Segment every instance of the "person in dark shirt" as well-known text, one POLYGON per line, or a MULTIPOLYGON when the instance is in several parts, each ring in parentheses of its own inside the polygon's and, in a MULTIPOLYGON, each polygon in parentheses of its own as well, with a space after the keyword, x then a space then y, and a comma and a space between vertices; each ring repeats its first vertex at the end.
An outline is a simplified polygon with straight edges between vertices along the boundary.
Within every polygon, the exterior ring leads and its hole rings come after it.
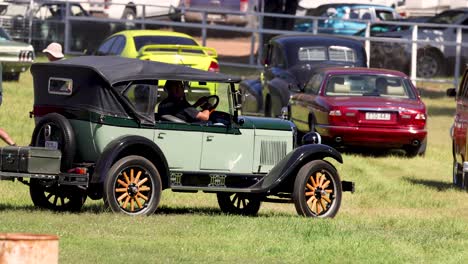
POLYGON ((186 99, 184 91, 184 86, 182 81, 167 80, 164 88, 168 94, 168 97, 161 102, 158 108, 158 112, 161 116, 166 115, 171 115, 183 120, 187 122, 208 121, 209 120, 210 112, 213 108, 212 104, 206 103, 202 103, 205 101, 200 98, 194 105, 190 105, 190 104, 186 99), (199 105, 203 104, 202 111, 198 111, 195 107, 201 106, 199 105))

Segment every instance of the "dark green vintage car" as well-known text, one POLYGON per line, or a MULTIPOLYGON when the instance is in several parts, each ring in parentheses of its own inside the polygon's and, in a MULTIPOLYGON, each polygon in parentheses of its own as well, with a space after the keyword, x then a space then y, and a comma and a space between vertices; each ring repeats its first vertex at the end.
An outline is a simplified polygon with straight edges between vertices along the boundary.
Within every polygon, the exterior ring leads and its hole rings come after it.
MULTIPOLYGON (((94 199, 104 199, 105 204, 114 211, 134 215, 148 215, 154 213, 158 206, 163 190, 170 189, 175 192, 202 192, 216 193, 221 210, 228 213, 254 215, 258 212, 262 201, 278 202, 293 201, 300 215, 316 217, 333 217, 339 210, 343 191, 353 191, 353 182, 342 182, 335 167, 324 158, 330 158, 342 163, 341 154, 327 145, 311 144, 295 148, 296 127, 289 121, 280 119, 245 117, 238 114, 240 96, 236 88, 239 78, 176 65, 116 57, 97 57, 89 56, 49 63, 37 63, 32 66, 35 93, 33 114, 36 122, 31 146, 61 151, 60 172, 56 176, 46 178, 47 174, 15 173, 17 177, 29 178, 31 196, 36 206, 60 210, 79 210, 87 197, 94 199), (209 122, 188 123, 171 115, 158 115, 158 104, 164 96, 158 84, 158 80, 180 80, 188 84, 196 82, 216 82, 226 95, 206 97, 202 100, 218 100, 219 108, 211 113, 209 122), (142 99, 137 93, 144 86, 147 95, 142 99), (224 99, 225 111, 220 111, 223 102, 219 102, 220 98, 224 99)), ((13 173, 0 172, 1 176, 5 178, 13 173)), ((315 135, 307 135, 304 141, 310 141, 315 135)))

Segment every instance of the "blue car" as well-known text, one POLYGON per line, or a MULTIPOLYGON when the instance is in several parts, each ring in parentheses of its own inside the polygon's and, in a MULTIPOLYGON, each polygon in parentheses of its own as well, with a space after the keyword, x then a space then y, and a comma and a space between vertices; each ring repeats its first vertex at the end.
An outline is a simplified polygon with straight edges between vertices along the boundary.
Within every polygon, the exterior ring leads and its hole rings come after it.
MULTIPOLYGON (((369 20, 373 22, 388 20, 392 20, 400 18, 399 14, 393 8, 385 6, 377 5, 349 4, 325 4, 313 9, 306 10, 306 16, 326 17, 326 19, 318 20, 318 33, 322 33, 348 35, 353 35, 366 27, 366 21, 351 21, 354 20, 369 20)), ((313 21, 309 19, 297 19, 294 27, 296 31, 309 32, 313 32, 313 21)))

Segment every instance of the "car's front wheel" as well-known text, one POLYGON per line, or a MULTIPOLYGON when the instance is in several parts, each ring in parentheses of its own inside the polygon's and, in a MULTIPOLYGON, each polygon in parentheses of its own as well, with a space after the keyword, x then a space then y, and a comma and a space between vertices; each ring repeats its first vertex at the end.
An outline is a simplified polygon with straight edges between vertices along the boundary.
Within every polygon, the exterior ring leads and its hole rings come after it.
POLYGON ((104 201, 106 206, 110 208, 113 212, 119 212, 131 215, 150 215, 154 213, 159 205, 162 189, 161 179, 158 170, 150 161, 143 157, 132 155, 123 158, 119 160, 112 166, 107 175, 104 186, 104 201))
POLYGON ((253 216, 257 214, 260 208, 261 204, 261 198, 257 195, 253 194, 241 193, 218 193, 217 198, 220 209, 225 213, 232 214, 253 216))
POLYGON ((329 217, 334 217, 340 208, 342 195, 342 188, 339 176, 335 168, 327 162, 322 160, 314 160, 304 165, 299 171, 295 180, 293 192, 293 200, 298 214, 303 216, 324 218, 329 217))

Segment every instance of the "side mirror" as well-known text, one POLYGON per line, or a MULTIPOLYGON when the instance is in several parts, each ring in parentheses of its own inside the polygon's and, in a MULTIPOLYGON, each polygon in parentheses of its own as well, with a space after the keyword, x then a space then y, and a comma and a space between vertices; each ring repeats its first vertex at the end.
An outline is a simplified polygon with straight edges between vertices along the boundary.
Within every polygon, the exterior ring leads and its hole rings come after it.
POLYGON ((310 132, 306 134, 305 134, 302 139, 302 145, 309 144, 321 144, 321 137, 319 133, 315 132, 310 132))
POLYGON ((456 95, 456 89, 454 88, 450 88, 446 90, 446 95, 449 97, 455 97, 456 95))

